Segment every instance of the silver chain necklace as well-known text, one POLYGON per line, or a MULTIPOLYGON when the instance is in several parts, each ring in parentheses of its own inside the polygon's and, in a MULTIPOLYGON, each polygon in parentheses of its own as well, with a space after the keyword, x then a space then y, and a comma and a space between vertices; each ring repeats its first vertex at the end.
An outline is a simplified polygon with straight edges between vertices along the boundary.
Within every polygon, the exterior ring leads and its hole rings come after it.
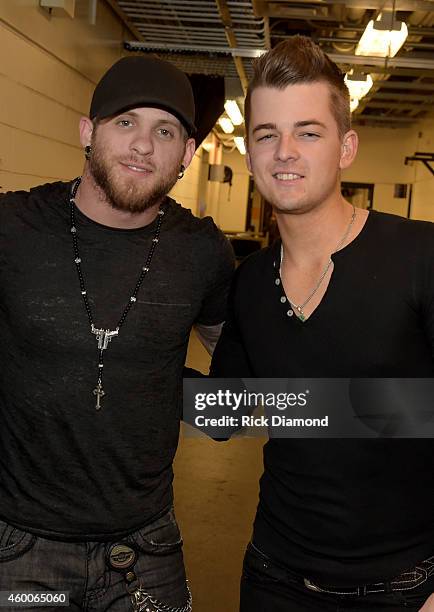
POLYGON ((88 299, 87 292, 81 267, 82 260, 79 253, 77 237, 77 229, 75 221, 75 198, 82 178, 78 178, 72 187, 70 200, 70 220, 71 224, 70 231, 72 235, 74 255, 74 260, 78 275, 81 293, 84 304, 90 325, 90 333, 94 335, 98 345, 98 368, 97 383, 92 392, 96 397, 96 411, 101 409, 101 400, 106 394, 103 388, 103 383, 104 353, 112 339, 118 336, 120 328, 124 323, 127 316, 132 306, 137 300, 137 295, 146 275, 148 274, 155 249, 158 243, 164 214, 167 207, 161 204, 158 213, 158 219, 156 227, 149 251, 144 265, 141 269, 139 276, 132 294, 129 299, 114 330, 99 328, 95 326, 92 313, 88 299))
MULTIPOLYGON (((330 255, 329 260, 314 287, 305 300, 299 306, 290 300, 289 301, 292 307, 297 311, 299 319, 302 321, 306 320, 304 309, 315 295, 319 289, 331 266, 333 262, 330 255)), ((354 205, 352 205, 353 210, 351 218, 343 236, 334 250, 331 255, 339 251, 347 239, 350 232, 356 216, 356 210, 354 205)), ((281 244, 280 263, 280 275, 283 261, 283 243, 281 244)))

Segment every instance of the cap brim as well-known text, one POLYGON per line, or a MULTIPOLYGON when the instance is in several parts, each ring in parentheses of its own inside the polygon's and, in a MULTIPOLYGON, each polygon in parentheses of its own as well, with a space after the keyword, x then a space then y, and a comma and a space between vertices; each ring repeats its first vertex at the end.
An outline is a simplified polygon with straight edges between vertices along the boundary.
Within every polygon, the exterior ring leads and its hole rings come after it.
POLYGON ((157 108, 168 112, 178 119, 185 128, 190 136, 194 136, 197 131, 196 126, 188 120, 175 108, 163 104, 159 101, 151 98, 144 100, 143 97, 127 100, 123 99, 122 102, 114 100, 109 101, 101 106, 98 110, 97 114, 93 117, 91 119, 97 118, 102 119, 118 115, 130 109, 135 108, 146 107, 157 108))

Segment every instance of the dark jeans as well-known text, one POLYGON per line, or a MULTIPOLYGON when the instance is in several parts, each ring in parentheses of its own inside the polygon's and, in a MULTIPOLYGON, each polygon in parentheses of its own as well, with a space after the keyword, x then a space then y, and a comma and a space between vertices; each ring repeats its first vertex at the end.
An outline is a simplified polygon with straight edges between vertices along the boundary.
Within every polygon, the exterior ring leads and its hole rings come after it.
POLYGON ((432 572, 422 584, 412 589, 387 593, 370 593, 366 595, 331 595, 312 591, 305 586, 301 577, 273 563, 270 558, 249 543, 245 556, 241 584, 241 591, 240 612, 379 612, 402 612, 410 610, 419 610, 428 597, 434 590, 434 561, 432 565, 432 572))
MULTIPOLYGON (((69 591, 70 608, 35 605, 31 608, 49 612, 55 610, 130 612, 138 610, 153 612, 189 612, 191 608, 183 561, 181 536, 172 509, 165 515, 138 531, 120 540, 135 550, 138 557, 133 569, 137 578, 129 588, 141 585, 142 591, 139 599, 142 603, 134 607, 127 589, 126 574, 109 568, 107 564, 107 554, 115 542, 64 542, 45 539, 20 530, 0 521, 0 591, 43 592, 69 591)), ((28 609, 18 606, 1 608, 2 612, 28 609)))

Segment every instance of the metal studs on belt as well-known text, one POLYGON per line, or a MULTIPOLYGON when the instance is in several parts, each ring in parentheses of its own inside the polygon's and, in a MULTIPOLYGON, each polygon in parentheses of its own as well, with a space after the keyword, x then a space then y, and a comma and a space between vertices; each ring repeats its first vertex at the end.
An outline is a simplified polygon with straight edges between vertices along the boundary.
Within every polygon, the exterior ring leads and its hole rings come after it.
POLYGON ((127 570, 134 566, 136 562, 138 556, 135 550, 129 546, 121 543, 113 545, 109 550, 108 555, 108 559, 110 566, 114 569, 118 571, 122 571, 127 570))

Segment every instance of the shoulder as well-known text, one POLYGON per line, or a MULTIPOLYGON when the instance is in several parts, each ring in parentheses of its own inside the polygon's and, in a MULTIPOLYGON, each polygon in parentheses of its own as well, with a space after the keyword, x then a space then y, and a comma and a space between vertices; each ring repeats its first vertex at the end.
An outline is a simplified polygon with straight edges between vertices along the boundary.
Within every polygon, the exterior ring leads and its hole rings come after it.
POLYGON ((19 190, 21 191, 11 191, 4 193, 0 193, 0 214, 4 219, 8 214, 16 212, 21 209, 27 207, 30 196, 30 191, 19 190))
POLYGON ((255 282, 260 282, 264 272, 267 271, 272 271, 273 267, 278 266, 280 261, 280 240, 271 245, 253 253, 244 259, 237 270, 237 276, 242 282, 246 281, 255 280, 255 282))
POLYGON ((20 190, 21 191, 8 192, 0 194, 0 215, 17 214, 21 214, 24 210, 28 210, 52 203, 57 203, 66 197, 71 183, 58 182, 40 185, 32 188, 28 191, 20 190))
POLYGON ((280 240, 272 245, 254 253, 245 258, 237 268, 234 275, 232 284, 231 295, 235 302, 244 301, 250 302, 260 300, 267 294, 269 288, 273 286, 275 274, 274 269, 274 265, 279 266, 280 240))
POLYGON ((224 234, 216 225, 211 217, 198 218, 192 214, 191 210, 185 208, 169 197, 169 204, 170 220, 169 229, 175 229, 181 238, 189 241, 191 248, 195 249, 199 253, 203 253, 207 256, 223 256, 228 257, 233 260, 233 251, 229 241, 224 234))
POLYGON ((168 198, 169 209, 173 222, 176 223, 177 228, 187 234, 196 235, 205 239, 209 238, 216 239, 224 235, 217 227, 211 217, 200 218, 195 216, 190 209, 185 208, 180 204, 171 198, 168 198))
POLYGON ((372 218, 372 227, 374 231, 390 234, 396 236, 402 236, 408 239, 416 239, 425 237, 434 236, 434 223, 426 221, 410 219, 396 215, 371 210, 370 215, 372 218))
POLYGON ((420 265, 424 266, 433 261, 434 255, 434 223, 428 221, 414 220, 390 214, 371 211, 368 238, 368 244, 371 249, 375 246, 374 250, 378 255, 397 262, 401 262, 405 265, 420 265))

